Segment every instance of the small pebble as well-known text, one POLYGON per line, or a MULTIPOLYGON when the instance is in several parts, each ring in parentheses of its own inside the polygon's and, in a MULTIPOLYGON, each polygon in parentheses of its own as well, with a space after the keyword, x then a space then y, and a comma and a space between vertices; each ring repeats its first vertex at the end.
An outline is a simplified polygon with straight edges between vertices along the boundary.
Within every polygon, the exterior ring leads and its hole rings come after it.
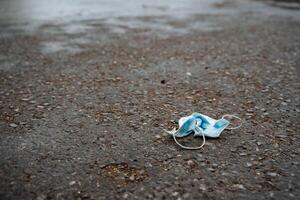
POLYGON ((273 172, 267 172, 267 176, 268 174, 269 176, 274 177, 278 175, 277 173, 273 172))
POLYGON ((135 180, 135 176, 133 175, 132 174, 129 178, 130 181, 134 181, 135 180))
POLYGON ((77 183, 75 182, 77 181, 72 181, 68 184, 71 186, 77 183))
POLYGON ((211 165, 214 167, 218 167, 218 164, 214 163, 211 165))
POLYGON ((175 192, 172 193, 172 196, 176 197, 174 196, 178 196, 179 193, 175 191, 175 192))
POLYGON ((24 101, 28 101, 32 98, 23 98, 20 100, 24 101))
POLYGON ((238 155, 242 156, 246 156, 248 154, 243 152, 238 155))
POLYGON ((233 187, 244 190, 247 189, 243 186, 245 185, 239 184, 234 184, 233 187))
POLYGON ((18 125, 14 123, 10 123, 9 126, 15 128, 18 126, 18 125))
POLYGON ((163 137, 160 135, 156 135, 154 136, 158 139, 161 139, 163 137))
POLYGON ((214 168, 208 168, 206 169, 212 172, 216 171, 215 170, 214 168))
POLYGON ((195 167, 196 165, 194 161, 192 160, 188 160, 187 163, 189 167, 195 167))
POLYGON ((248 162, 247 161, 246 166, 249 167, 254 166, 250 163, 248 162))
POLYGON ((257 142, 257 145, 260 146, 262 145, 262 142, 257 142))

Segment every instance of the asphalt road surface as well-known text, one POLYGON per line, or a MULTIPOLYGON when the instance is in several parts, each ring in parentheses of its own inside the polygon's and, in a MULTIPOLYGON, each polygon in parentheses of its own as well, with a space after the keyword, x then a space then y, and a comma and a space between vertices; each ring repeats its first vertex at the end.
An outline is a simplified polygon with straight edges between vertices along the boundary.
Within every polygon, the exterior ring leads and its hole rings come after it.
MULTIPOLYGON (((217 199, 300 199, 300 137, 299 133, 300 91, 300 4, 296 1, 210 0, 162 1, 114 0, 110 1, 82 0, 1 0, 0 5, 0 199, 22 200, 71 199, 217 199), (243 126, 236 130, 225 130, 219 139, 208 139, 203 149, 194 151, 183 150, 162 130, 176 127, 179 118, 194 112, 200 112, 217 119, 226 114, 236 114, 244 120, 243 126)), ((184 145, 200 145, 203 140, 191 136, 180 140, 184 145)))

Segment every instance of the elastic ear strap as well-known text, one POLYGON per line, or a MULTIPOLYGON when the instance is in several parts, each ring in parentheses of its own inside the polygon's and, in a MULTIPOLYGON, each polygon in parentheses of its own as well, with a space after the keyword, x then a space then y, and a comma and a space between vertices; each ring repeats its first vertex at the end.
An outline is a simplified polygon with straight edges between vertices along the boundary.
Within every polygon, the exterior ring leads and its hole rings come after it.
POLYGON ((241 127, 243 123, 243 120, 237 116, 236 115, 226 114, 222 116, 222 120, 223 119, 226 117, 234 118, 239 120, 240 122, 240 124, 238 126, 234 127, 227 128, 225 129, 232 130, 233 130, 241 127))
POLYGON ((205 138, 204 134, 202 134, 203 138, 203 142, 201 146, 197 147, 191 147, 185 146, 179 143, 176 138, 176 133, 178 132, 174 132, 173 134, 173 138, 177 145, 179 145, 181 148, 190 150, 194 150, 201 149, 205 144, 205 138))
POLYGON ((173 130, 169 131, 165 129, 162 130, 170 135, 174 135, 172 134, 177 133, 176 129, 174 128, 173 130))

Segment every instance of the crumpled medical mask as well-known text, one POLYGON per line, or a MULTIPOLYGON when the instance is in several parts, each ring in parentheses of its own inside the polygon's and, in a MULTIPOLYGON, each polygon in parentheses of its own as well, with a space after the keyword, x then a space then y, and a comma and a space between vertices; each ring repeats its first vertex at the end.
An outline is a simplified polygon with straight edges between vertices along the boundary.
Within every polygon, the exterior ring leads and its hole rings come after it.
POLYGON ((179 127, 176 131, 175 127, 173 130, 169 131, 165 130, 165 131, 173 136, 175 142, 181 147, 185 149, 198 149, 202 148, 205 144, 205 137, 214 138, 218 138, 225 129, 229 129, 230 130, 239 128, 242 124, 242 119, 234 115, 224 115, 221 119, 217 120, 214 119, 202 114, 196 112, 191 115, 186 117, 183 117, 179 119, 179 127), (181 144, 177 141, 176 137, 184 137, 189 135, 191 134, 194 133, 194 137, 197 136, 202 136, 203 138, 203 142, 201 146, 197 147, 188 147, 181 144), (235 118, 241 121, 240 125, 236 127, 228 127, 230 123, 229 121, 224 118, 226 117, 235 118))

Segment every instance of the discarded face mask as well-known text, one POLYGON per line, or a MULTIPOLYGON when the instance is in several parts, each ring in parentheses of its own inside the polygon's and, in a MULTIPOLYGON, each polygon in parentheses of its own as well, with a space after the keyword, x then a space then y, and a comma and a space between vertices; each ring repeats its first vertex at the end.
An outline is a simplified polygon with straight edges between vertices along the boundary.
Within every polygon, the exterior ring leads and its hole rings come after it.
POLYGON ((174 129, 170 131, 164 130, 166 132, 172 135, 175 142, 181 147, 185 149, 189 149, 193 150, 202 148, 205 144, 205 137, 214 138, 218 138, 225 129, 233 130, 238 128, 241 127, 242 123, 242 119, 234 115, 224 115, 221 119, 217 120, 211 118, 205 115, 198 113, 193 113, 192 115, 185 117, 180 118, 179 121, 179 127, 176 131, 175 127, 174 129), (181 144, 177 141, 176 137, 184 137, 189 135, 194 132, 194 137, 198 136, 202 136, 203 138, 203 142, 201 146, 197 147, 188 147, 181 144), (226 117, 235 118, 241 121, 240 125, 236 127, 228 127, 230 123, 229 121, 224 118, 226 117))

